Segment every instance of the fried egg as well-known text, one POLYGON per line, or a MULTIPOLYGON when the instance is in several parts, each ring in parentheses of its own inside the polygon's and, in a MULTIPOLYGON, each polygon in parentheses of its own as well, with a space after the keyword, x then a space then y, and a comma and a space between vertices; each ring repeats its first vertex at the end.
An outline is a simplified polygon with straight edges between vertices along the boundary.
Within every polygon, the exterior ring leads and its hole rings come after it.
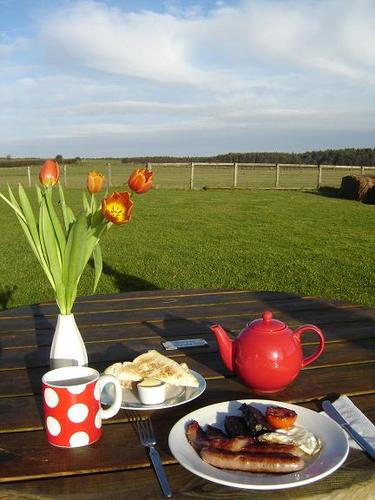
POLYGON ((309 455, 316 455, 320 450, 322 445, 320 439, 315 436, 309 431, 302 427, 298 426, 294 426, 284 429, 278 429, 273 432, 266 433, 258 437, 260 441, 282 444, 293 444, 301 449, 305 453, 309 455))

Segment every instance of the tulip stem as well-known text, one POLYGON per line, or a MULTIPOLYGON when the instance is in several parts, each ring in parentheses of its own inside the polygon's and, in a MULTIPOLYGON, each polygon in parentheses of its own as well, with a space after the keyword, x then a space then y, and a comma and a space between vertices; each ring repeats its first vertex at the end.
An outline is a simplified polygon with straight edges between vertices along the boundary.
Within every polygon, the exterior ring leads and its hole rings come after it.
POLYGON ((94 193, 91 193, 91 198, 90 211, 92 215, 94 212, 95 202, 94 193))

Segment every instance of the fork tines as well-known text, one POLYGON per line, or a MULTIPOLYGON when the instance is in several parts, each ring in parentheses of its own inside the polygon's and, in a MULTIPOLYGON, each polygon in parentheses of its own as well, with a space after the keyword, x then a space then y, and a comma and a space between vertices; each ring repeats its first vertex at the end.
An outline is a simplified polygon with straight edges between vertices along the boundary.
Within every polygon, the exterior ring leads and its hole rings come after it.
POLYGON ((155 442, 154 437, 154 433, 151 419, 149 417, 143 418, 140 416, 138 412, 128 411, 127 414, 130 423, 135 427, 141 442, 144 445, 148 445, 145 443, 154 444, 155 442))

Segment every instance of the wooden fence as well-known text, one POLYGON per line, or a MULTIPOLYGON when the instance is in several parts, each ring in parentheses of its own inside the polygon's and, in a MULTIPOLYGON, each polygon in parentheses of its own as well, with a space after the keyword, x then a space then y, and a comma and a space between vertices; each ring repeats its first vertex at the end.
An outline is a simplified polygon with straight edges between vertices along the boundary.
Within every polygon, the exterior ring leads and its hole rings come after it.
MULTIPOLYGON (((263 163, 220 163, 183 162, 179 163, 148 163, 147 168, 155 172, 154 185, 157 188, 183 189, 187 190, 215 188, 254 189, 318 189, 322 187, 340 187, 342 177, 349 175, 371 175, 375 166, 351 166, 263 163)), ((126 179, 134 167, 139 165, 124 164, 119 160, 110 162, 84 160, 80 165, 63 164, 61 170, 61 183, 67 187, 77 188, 84 186, 88 171, 94 168, 105 174, 108 186, 126 186, 126 179)), ((38 182, 38 166, 0 168, 0 187, 22 183, 29 187, 38 182)))
MULTIPOLYGON (((197 169, 201 168, 222 169, 230 169, 232 172, 232 178, 231 183, 224 186, 220 185, 216 186, 215 181, 221 176, 213 176, 212 182, 208 185, 203 187, 212 188, 218 187, 237 188, 241 187, 239 180, 239 170, 247 169, 248 171, 252 169, 256 170, 263 169, 267 170, 268 183, 273 185, 264 186, 254 185, 254 188, 261 189, 318 189, 325 185, 329 185, 324 177, 324 172, 335 172, 335 176, 340 178, 345 175, 358 174, 363 175, 367 174, 373 170, 375 166, 352 166, 322 165, 302 164, 258 163, 231 162, 215 163, 192 162, 190 163, 153 163, 149 162, 147 166, 149 170, 154 170, 163 167, 188 167, 190 170, 189 185, 189 189, 202 188, 202 185, 196 185, 195 181, 197 169), (309 178, 315 177, 315 182, 308 185, 296 187, 289 185, 281 185, 281 179, 283 174, 292 172, 299 170, 305 173, 310 170, 309 178)), ((242 187, 250 188, 251 186, 246 185, 242 187)), ((335 182, 336 186, 331 187, 337 187, 337 182, 335 182)))

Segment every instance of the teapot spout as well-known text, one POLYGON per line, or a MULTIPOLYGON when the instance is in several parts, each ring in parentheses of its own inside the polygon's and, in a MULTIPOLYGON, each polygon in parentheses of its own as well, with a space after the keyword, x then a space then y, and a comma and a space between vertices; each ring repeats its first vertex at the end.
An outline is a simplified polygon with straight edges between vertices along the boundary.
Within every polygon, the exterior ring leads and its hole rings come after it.
POLYGON ((214 333, 219 349, 220 354, 223 361, 227 369, 232 372, 234 371, 234 341, 230 339, 227 333, 220 324, 215 324, 210 326, 211 331, 214 333))

